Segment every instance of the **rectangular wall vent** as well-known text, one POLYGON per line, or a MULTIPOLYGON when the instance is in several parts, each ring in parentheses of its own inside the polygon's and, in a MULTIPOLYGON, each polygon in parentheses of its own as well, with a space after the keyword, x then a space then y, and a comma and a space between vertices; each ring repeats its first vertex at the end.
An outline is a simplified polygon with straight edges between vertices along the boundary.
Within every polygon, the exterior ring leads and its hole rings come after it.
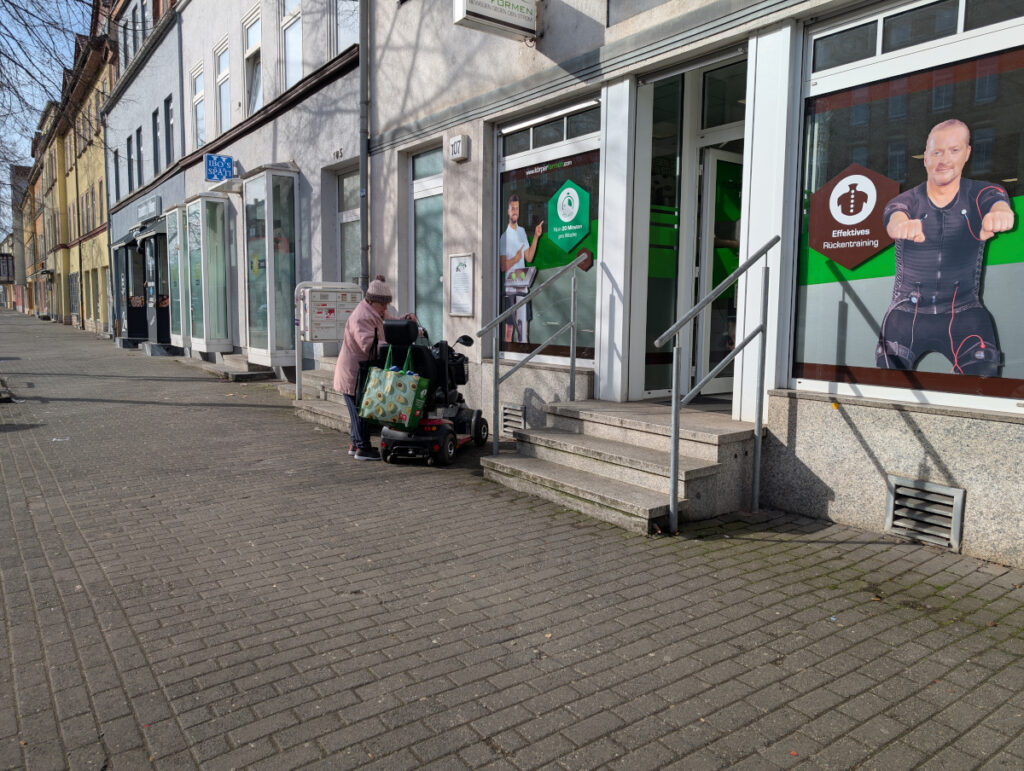
POLYGON ((525 429, 525 405, 501 404, 501 434, 507 436, 511 436, 514 430, 521 430, 525 429))
POLYGON ((962 534, 965 490, 927 482, 889 475, 887 480, 888 492, 886 524, 886 531, 905 538, 941 546, 959 553, 962 534))

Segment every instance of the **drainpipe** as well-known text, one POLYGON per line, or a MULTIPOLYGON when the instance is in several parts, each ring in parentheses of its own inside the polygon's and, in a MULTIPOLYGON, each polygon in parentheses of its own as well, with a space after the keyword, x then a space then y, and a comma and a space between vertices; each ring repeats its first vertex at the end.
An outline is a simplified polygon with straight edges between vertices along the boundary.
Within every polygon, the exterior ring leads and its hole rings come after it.
POLYGON ((368 286, 369 278, 369 254, 368 201, 367 197, 369 157, 368 153, 369 137, 369 120, 368 116, 369 96, 369 12, 372 4, 367 0, 360 0, 359 13, 359 99, 360 106, 359 117, 359 183, 360 205, 360 271, 359 284, 365 293, 368 286))
MULTIPOLYGON (((75 192, 75 202, 74 209, 79 226, 77 250, 78 256, 78 270, 79 318, 78 329, 84 329, 84 317, 82 259, 82 217, 82 213, 79 209, 80 201, 79 176, 79 163, 80 155, 76 155, 74 166, 75 192)), ((73 153, 77 152, 77 147, 74 147, 73 153)), ((77 130, 72 126, 72 132, 77 130)))

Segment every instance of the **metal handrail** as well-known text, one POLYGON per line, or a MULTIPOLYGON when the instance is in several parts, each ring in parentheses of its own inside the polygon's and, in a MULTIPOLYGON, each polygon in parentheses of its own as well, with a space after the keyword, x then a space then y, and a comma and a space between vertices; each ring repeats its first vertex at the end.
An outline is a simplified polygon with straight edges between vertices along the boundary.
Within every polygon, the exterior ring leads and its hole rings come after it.
POLYGON ((669 531, 674 534, 678 529, 678 490, 680 409, 691 401, 707 384, 730 364, 749 343, 760 336, 757 390, 755 408, 755 425, 751 509, 755 513, 759 507, 759 472, 761 449, 762 420, 769 278, 769 269, 766 265, 762 271, 761 322, 720 362, 682 397, 680 397, 680 361, 682 348, 679 337, 680 330, 723 293, 743 274, 782 239, 777 234, 721 282, 689 311, 654 341, 656 347, 662 347, 672 336, 676 336, 676 342, 673 348, 672 375, 672 408, 670 470, 669 531))
POLYGON ((580 255, 518 301, 476 332, 476 337, 481 338, 489 331, 493 331, 492 350, 493 367, 492 422, 492 455, 498 455, 499 435, 499 386, 544 349, 556 338, 571 328, 570 343, 570 362, 569 401, 575 401, 575 386, 577 325, 577 277, 574 272, 571 279, 570 306, 570 320, 517 363, 503 375, 499 376, 499 339, 501 323, 527 302, 529 302, 561 277, 587 260, 591 259, 590 255, 580 255))

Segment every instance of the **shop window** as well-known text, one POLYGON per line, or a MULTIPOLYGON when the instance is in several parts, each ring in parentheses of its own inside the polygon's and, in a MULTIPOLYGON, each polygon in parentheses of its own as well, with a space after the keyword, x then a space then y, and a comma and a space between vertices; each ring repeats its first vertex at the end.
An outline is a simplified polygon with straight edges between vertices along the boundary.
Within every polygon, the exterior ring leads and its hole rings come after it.
POLYGON ((202 241, 201 226, 202 214, 200 202, 196 201, 188 206, 186 220, 188 258, 190 327, 194 336, 203 337, 205 329, 204 318, 202 255, 202 241))
POLYGON ((747 62, 743 60, 705 73, 703 77, 703 107, 702 128, 708 128, 733 123, 744 120, 745 114, 746 82, 747 62))
POLYGON ((819 72, 912 47, 955 36, 959 33, 1024 17, 1024 4, 1017 0, 942 0, 905 10, 890 10, 879 14, 875 18, 838 31, 829 31, 813 36, 811 58, 813 72, 819 72), (882 24, 882 35, 878 35, 878 24, 882 24), (962 28, 959 20, 963 16, 962 28))
POLYGON ((228 336, 227 259, 226 209, 224 200, 221 196, 204 195, 188 204, 186 211, 186 232, 188 259, 191 341, 194 349, 201 351, 230 350, 231 344, 228 336))
POLYGON ((1016 0, 966 0, 964 30, 971 30, 1024 16, 1024 4, 1016 0))
POLYGON ((560 118, 556 120, 547 122, 534 127, 533 132, 533 147, 541 147, 559 142, 564 139, 564 119, 560 118))
MULTIPOLYGON (((811 94, 805 110, 803 240, 799 253, 794 378, 1014 398, 1024 397, 1024 339, 1016 333, 1023 322, 1017 288, 1024 280, 1024 231, 1018 217, 1024 203, 1024 151, 1020 142, 1019 113, 1024 102, 1024 47, 875 81, 867 86, 811 94), (954 201, 941 209, 932 203, 927 189, 929 151, 961 159, 962 171, 954 201), (851 110, 863 88, 872 115, 891 113, 892 99, 907 100, 905 119, 884 126, 875 122, 871 141, 866 144, 849 129, 851 110), (893 206, 910 206, 922 224, 923 242, 891 241, 880 214, 897 194, 903 196, 893 206), (1017 212, 1012 229, 980 241, 981 218, 995 207, 1008 205, 1017 212), (832 199, 833 191, 847 192, 848 164, 854 159, 875 175, 870 183, 832 199), (871 203, 865 189, 890 190, 871 203), (877 224, 855 217, 879 212, 877 224), (993 100, 977 100, 977 93, 995 94, 993 100), (926 147, 934 126, 939 137, 926 147), (930 227, 943 227, 929 239, 930 227)), ((939 182, 946 165, 930 172, 939 182)))
POLYGON ((420 323, 428 332, 433 341, 443 337, 443 197, 442 179, 443 151, 439 148, 415 156, 411 159, 412 175, 412 213, 414 297, 414 308, 420 323))
POLYGON ((244 190, 245 216, 246 292, 250 360, 267 366, 286 363, 288 357, 275 359, 275 354, 294 351, 294 299, 297 232, 296 179, 294 175, 275 172, 266 172, 246 180, 244 190))
POLYGON ((183 298, 183 289, 187 293, 188 283, 182 283, 182 243, 180 219, 180 209, 173 209, 165 218, 167 245, 168 288, 170 333, 172 337, 172 344, 179 345, 183 344, 182 336, 187 333, 182 310, 188 307, 188 300, 183 298))
POLYGON ((247 273, 248 331, 248 340, 250 348, 269 349, 267 286, 267 261, 266 238, 267 217, 266 180, 265 176, 261 175, 245 183, 245 218, 247 273))
POLYGON ((566 119, 566 138, 571 139, 595 133, 600 131, 600 108, 596 107, 591 109, 569 115, 566 119))
POLYGON ((361 265, 360 205, 359 190, 359 178, 358 171, 338 176, 338 218, 340 281, 358 283, 362 272, 361 265))
POLYGON ((957 30, 957 17, 960 0, 939 0, 941 1, 895 14, 886 18, 883 24, 882 52, 886 53, 955 34, 957 30))
MULTIPOLYGON (((578 355, 582 358, 594 357, 594 326, 597 248, 600 147, 600 107, 590 103, 565 110, 562 115, 541 117, 531 125, 516 125, 503 128, 497 231, 500 235, 495 251, 498 281, 499 311, 511 306, 553 273, 583 254, 592 259, 576 272, 578 283, 578 355), (547 142, 556 135, 555 124, 560 140, 547 142), (585 127, 592 129, 591 133, 581 134, 585 127)), ((513 353, 528 353, 561 329, 569 320, 571 276, 567 275, 517 312, 502 332, 501 350, 513 353)), ((543 353, 555 356, 569 355, 569 331, 559 334, 543 353)))
POLYGON ((262 87, 261 36, 261 20, 257 18, 246 25, 244 31, 246 48, 245 57, 246 115, 251 115, 263 107, 262 87))

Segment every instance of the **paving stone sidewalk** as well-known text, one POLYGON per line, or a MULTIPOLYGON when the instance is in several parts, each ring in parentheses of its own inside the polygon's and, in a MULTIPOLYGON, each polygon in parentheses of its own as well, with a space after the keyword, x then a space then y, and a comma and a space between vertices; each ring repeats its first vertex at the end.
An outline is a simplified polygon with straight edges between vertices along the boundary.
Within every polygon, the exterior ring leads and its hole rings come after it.
POLYGON ((472 449, 448 469, 355 462, 346 455, 347 437, 300 421, 272 385, 225 383, 177 361, 123 350, 81 331, 0 310, 0 373, 15 401, 0 404, 0 768, 58 769, 299 768, 747 768, 1024 768, 1024 572, 822 522, 792 517, 733 517, 693 526, 674 539, 632 535, 483 480, 472 449))

